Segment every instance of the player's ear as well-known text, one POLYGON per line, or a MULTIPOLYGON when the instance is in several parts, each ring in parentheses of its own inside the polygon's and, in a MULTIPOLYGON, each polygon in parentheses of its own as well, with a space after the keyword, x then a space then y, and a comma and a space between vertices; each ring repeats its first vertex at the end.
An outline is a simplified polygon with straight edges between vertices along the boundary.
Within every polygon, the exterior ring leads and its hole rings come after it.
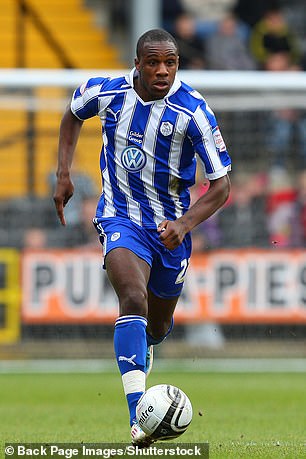
POLYGON ((179 54, 177 57, 177 70, 179 67, 179 54))
POLYGON ((138 58, 137 57, 134 59, 134 63, 137 70, 139 71, 139 67, 140 63, 138 58))

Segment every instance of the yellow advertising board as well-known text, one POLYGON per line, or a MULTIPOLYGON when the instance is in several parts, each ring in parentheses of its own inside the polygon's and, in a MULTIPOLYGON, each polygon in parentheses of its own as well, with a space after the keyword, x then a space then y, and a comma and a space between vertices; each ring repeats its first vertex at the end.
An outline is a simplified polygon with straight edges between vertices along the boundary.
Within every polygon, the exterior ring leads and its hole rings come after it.
POLYGON ((7 343, 16 341, 19 337, 20 331, 20 256, 17 250, 11 249, 0 249, 0 343, 7 343))

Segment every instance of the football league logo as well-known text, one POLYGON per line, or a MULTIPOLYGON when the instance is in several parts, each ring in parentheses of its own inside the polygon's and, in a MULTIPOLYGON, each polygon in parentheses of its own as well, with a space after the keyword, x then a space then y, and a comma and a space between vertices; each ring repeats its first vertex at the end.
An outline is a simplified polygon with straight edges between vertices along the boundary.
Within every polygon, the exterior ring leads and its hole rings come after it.
POLYGON ((80 88, 80 94, 83 95, 86 89, 86 88, 88 81, 87 81, 81 85, 80 88))
POLYGON ((122 153, 121 158, 121 162, 125 169, 129 171, 130 172, 137 172, 141 170, 145 166, 146 162, 146 157, 144 153, 141 149, 135 147, 129 146, 122 153))
POLYGON ((215 144, 218 151, 221 152, 226 151, 226 146, 223 139, 220 131, 218 126, 217 126, 212 130, 215 144))

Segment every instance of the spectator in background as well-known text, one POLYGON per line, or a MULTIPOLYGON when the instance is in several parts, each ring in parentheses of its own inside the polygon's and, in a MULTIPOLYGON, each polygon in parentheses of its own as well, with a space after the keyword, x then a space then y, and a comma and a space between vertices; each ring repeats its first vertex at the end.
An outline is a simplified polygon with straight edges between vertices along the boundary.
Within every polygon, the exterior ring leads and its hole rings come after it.
POLYGON ((92 248, 99 249, 99 244, 96 237, 96 231, 92 223, 92 219, 96 211, 96 197, 84 197, 79 200, 79 219, 65 228, 57 227, 47 232, 48 237, 47 242, 48 247, 57 248, 92 248))
POLYGON ((111 32, 119 33, 123 32, 126 33, 130 26, 130 10, 131 12, 130 6, 128 1, 122 0, 108 0, 107 6, 109 13, 110 28, 111 32))
POLYGON ((217 29, 206 41, 206 55, 207 65, 209 69, 220 70, 254 70, 256 66, 254 61, 251 56, 245 41, 241 37, 238 21, 236 19, 232 14, 228 13, 219 23, 217 29))
MULTIPOLYGON (((192 230, 193 252, 196 253, 200 253, 209 250, 214 249, 219 247, 220 243, 221 236, 218 221, 218 213, 216 213, 200 224, 192 230)), ((194 186, 190 188, 190 205, 192 206, 201 196, 207 192, 210 183, 203 181, 198 181, 194 186)))
POLYGON ((22 247, 22 248, 27 249, 42 249, 48 247, 48 234, 46 230, 42 228, 32 227, 24 230, 23 236, 22 247))
POLYGON ((92 222, 93 216, 95 215, 97 204, 97 200, 96 196, 94 197, 84 197, 80 204, 80 217, 79 221, 75 224, 66 229, 67 236, 66 237, 66 246, 75 247, 81 247, 88 248, 92 247, 98 249, 100 245, 97 239, 97 233, 95 228, 92 222))
MULTIPOLYGON (((92 219, 95 215, 97 198, 99 193, 95 184, 91 177, 79 171, 75 171, 72 175, 73 184, 75 185, 74 199, 69 201, 65 209, 65 214, 69 225, 65 230, 57 225, 48 234, 48 243, 49 247, 65 247, 70 248, 84 246, 88 247, 94 243, 97 248, 97 240, 93 241, 94 236, 96 240, 96 231, 92 223, 92 219)), ((53 193, 56 181, 56 175, 51 173, 48 177, 51 193, 53 193)))
POLYGON ((173 34, 180 50, 179 61, 179 69, 201 69, 205 68, 205 48, 203 40, 197 35, 195 18, 190 13, 184 13, 177 17, 175 22, 173 34))
POLYGON ((221 247, 232 248, 255 247, 267 247, 269 242, 266 218, 266 198, 264 193, 265 187, 264 178, 260 175, 252 175, 245 173, 237 173, 232 180, 232 186, 231 199, 227 206, 218 213, 218 217, 221 234, 221 247))
POLYGON ((294 201, 294 211, 292 223, 292 246, 297 247, 306 247, 306 169, 300 172, 297 178, 297 186, 296 195, 294 201))
POLYGON ((178 17, 186 13, 186 10, 182 1, 183 0, 162 0, 162 18, 163 28, 165 29, 172 34, 176 31, 174 29, 175 27, 175 23, 178 17))
POLYGON ((248 27, 249 31, 253 28, 255 24, 261 20, 267 8, 271 1, 267 0, 237 0, 233 8, 233 12, 238 19, 244 23, 248 27))
POLYGON ((78 219, 75 219, 63 232, 63 228, 53 225, 52 222, 44 220, 44 215, 38 207, 37 212, 37 218, 33 219, 34 207, 31 215, 33 223, 23 227, 20 238, 20 231, 17 235, 20 240, 19 248, 26 249, 61 248, 81 248, 83 247, 88 248, 92 247, 98 249, 100 244, 97 239, 97 233, 95 228, 92 223, 92 219, 95 214, 97 197, 88 196, 78 197, 78 219), (40 212, 41 226, 37 224, 40 212))
MULTIPOLYGON (((127 0, 107 0, 107 8, 109 12, 110 27, 112 32, 123 32, 127 33, 131 25, 131 2, 127 0)), ((174 25, 177 18, 186 12, 186 9, 183 0, 161 0, 161 15, 162 27, 172 34, 174 31, 174 25)))
MULTIPOLYGON (((79 224, 82 219, 82 204, 84 200, 88 199, 93 198, 97 199, 98 193, 97 188, 91 177, 83 173, 79 172, 75 172, 72 174, 72 178, 75 188, 74 199, 69 201, 69 203, 65 209, 66 218, 70 225, 75 225, 79 224)), ((52 193, 55 187, 56 182, 56 178, 55 174, 50 174, 48 178, 49 183, 50 187, 52 193)), ((95 212, 94 212, 92 217, 94 216, 95 212)))
POLYGON ((273 169, 270 174, 268 186, 267 207, 267 220, 269 233, 270 243, 275 244, 281 247, 289 247, 293 244, 294 236, 294 226, 298 224, 295 220, 295 211, 296 191, 292 185, 288 172, 283 169, 273 169))
MULTIPOLYGON (((288 107, 270 112, 267 122, 266 129, 267 136, 266 139, 266 144, 268 151, 271 156, 271 167, 285 167, 285 160, 292 148, 292 144, 296 141, 296 147, 299 153, 299 164, 302 168, 306 168, 306 115, 305 111, 288 107)), ((270 71, 298 71, 298 67, 293 64, 289 53, 285 52, 271 53, 267 58, 265 65, 265 70, 270 71)))
POLYGON ((5 224, 5 237, 1 240, 5 241, 5 246, 14 247, 18 249, 29 248, 39 249, 48 246, 48 230, 55 227, 56 221, 54 218, 54 210, 51 214, 52 206, 51 208, 52 201, 48 198, 41 197, 30 195, 14 198, 7 200, 4 216, 4 222, 0 218, 1 223, 5 224), (19 224, 22 220, 22 225, 19 224))
POLYGON ((296 39, 293 33, 290 29, 280 8, 278 5, 274 5, 266 11, 263 17, 254 27, 251 33, 250 40, 250 49, 260 68, 265 69, 270 56, 277 53, 286 53, 289 57, 291 65, 299 64, 300 56, 296 39))

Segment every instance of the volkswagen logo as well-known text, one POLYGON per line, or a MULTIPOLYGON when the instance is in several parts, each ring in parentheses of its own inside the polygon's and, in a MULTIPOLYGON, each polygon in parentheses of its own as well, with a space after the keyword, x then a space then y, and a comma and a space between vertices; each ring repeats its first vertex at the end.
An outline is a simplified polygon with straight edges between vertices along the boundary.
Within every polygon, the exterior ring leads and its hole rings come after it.
POLYGON ((130 147, 125 148, 121 156, 121 162, 125 169, 129 171, 130 172, 137 172, 139 171, 145 166, 146 162, 146 157, 143 151, 138 148, 132 146, 128 146, 130 147))

